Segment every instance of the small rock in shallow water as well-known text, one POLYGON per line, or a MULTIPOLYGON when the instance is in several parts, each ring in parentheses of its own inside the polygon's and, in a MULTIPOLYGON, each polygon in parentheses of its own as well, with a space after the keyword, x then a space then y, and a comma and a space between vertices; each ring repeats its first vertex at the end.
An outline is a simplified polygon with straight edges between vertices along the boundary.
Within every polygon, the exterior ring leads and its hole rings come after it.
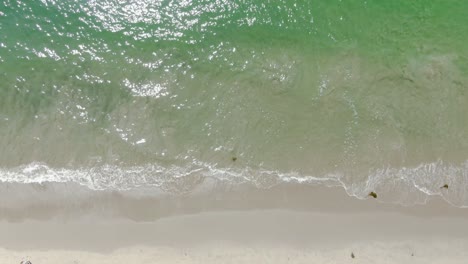
POLYGON ((443 188, 448 189, 448 184, 444 184, 441 188, 440 186, 441 190, 443 188))
POLYGON ((353 258, 354 260, 355 256, 353 252, 351 254, 351 258, 353 258))
POLYGON ((370 192, 368 196, 372 196, 373 198, 377 198, 377 194, 374 192, 370 192))
POLYGON ((32 264, 32 262, 28 261, 21 261, 21 263, 19 264, 32 264))

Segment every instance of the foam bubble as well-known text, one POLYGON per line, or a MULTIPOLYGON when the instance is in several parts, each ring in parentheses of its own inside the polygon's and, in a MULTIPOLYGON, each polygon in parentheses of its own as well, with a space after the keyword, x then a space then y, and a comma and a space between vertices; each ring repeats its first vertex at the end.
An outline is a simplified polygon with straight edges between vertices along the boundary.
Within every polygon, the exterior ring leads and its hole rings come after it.
POLYGON ((342 186, 350 196, 365 199, 371 191, 379 192, 379 200, 405 205, 418 204, 424 204, 430 196, 440 196, 453 206, 464 207, 468 206, 468 186, 464 183, 468 182, 468 161, 457 165, 440 161, 422 164, 413 167, 391 168, 383 168, 371 170, 364 181, 348 182, 343 172, 334 172, 319 176, 303 175, 297 172, 283 172, 263 169, 223 167, 214 164, 196 161, 186 166, 165 166, 154 164, 121 167, 116 165, 102 165, 94 167, 68 168, 57 168, 51 167, 44 163, 33 163, 22 166, 0 170, 0 182, 9 183, 76 183, 93 190, 136 190, 148 188, 158 188, 170 194, 191 193, 210 178, 228 185, 250 184, 262 189, 270 188, 283 183, 321 185, 325 187, 342 186), (442 188, 446 183, 450 188, 442 188))

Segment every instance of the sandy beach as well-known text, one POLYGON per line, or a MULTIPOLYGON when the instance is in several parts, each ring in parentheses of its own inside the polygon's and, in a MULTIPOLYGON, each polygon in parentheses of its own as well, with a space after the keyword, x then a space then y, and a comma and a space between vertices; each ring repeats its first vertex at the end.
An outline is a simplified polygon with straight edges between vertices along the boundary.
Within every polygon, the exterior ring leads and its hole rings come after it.
POLYGON ((370 1, 226 0, 180 1, 166 0, 4 0, 0 5, 0 264, 225 264, 346 264, 468 264, 468 89, 468 0, 431 1, 391 0, 370 1))
MULTIPOLYGON (((162 203, 160 198, 136 197, 126 194, 100 193, 100 198, 92 197, 94 206, 85 206, 91 202, 84 199, 75 203, 62 199, 62 205, 55 208, 40 208, 39 204, 16 206, 15 212, 2 208, 2 221, 0 225, 0 263, 18 263, 26 259, 34 264, 93 263, 354 263, 464 263, 468 257, 468 211, 453 207, 434 197, 426 205, 407 207, 380 203, 375 199, 361 200, 348 197, 341 188, 331 188, 289 185, 255 192, 247 188, 230 192, 202 194, 187 197, 169 198, 162 203), (165 208, 180 208, 174 212, 165 208), (16 217, 7 219, 8 214, 16 217), (39 211, 43 214, 30 214, 39 211)), ((49 198, 57 195, 43 187, 29 193, 38 197, 46 193, 49 198)))

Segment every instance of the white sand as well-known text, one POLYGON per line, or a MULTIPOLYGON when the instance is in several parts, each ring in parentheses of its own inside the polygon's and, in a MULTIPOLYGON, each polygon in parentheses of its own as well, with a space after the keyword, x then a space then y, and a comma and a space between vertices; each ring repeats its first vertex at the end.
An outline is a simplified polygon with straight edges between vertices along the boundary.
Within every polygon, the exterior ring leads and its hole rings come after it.
POLYGON ((420 242, 416 243, 409 241, 398 243, 383 243, 377 242, 370 244, 355 244, 342 248, 317 251, 313 248, 292 248, 281 246, 244 246, 222 243, 183 249, 158 247, 160 248, 136 247, 120 249, 108 254, 80 251, 65 251, 61 250, 43 251, 25 251, 21 252, 0 250, 0 259, 2 263, 20 263, 19 260, 28 259, 34 264, 43 263, 55 264, 74 263, 104 264, 157 263, 248 263, 299 263, 303 264, 318 263, 413 263, 419 263, 423 264, 432 263, 466 263, 467 257, 467 247, 462 247, 455 241, 448 244, 446 242, 426 244, 420 242), (350 251, 356 252, 354 260, 350 256, 350 251), (414 252, 414 257, 410 255, 414 252))
MULTIPOLYGON (((297 206, 296 194, 306 200, 309 207, 291 210, 287 204, 271 197, 278 197, 278 192, 263 193, 265 199, 279 206, 266 206, 255 196, 248 196, 246 205, 244 200, 238 200, 237 210, 232 210, 233 204, 225 200, 215 206, 209 204, 209 196, 187 205, 193 209, 202 200, 208 211, 191 214, 177 214, 173 216, 163 216, 147 221, 131 220, 124 216, 110 217, 88 212, 81 217, 59 217, 55 215, 40 219, 35 219, 29 215, 14 222, 3 220, 0 225, 0 263, 19 263, 23 260, 30 260, 32 264, 97 263, 101 264, 148 263, 333 263, 468 263, 468 213, 465 209, 452 208, 440 201, 433 201, 428 205, 408 208, 381 204, 374 200, 360 201, 348 197, 340 191, 313 192, 314 199, 299 191, 286 198, 297 206), (260 208, 254 209, 252 203, 256 203, 260 208), (230 210, 221 210, 223 205, 230 210)), ((134 206, 140 206, 137 212, 154 209, 148 201, 130 202, 134 206)))

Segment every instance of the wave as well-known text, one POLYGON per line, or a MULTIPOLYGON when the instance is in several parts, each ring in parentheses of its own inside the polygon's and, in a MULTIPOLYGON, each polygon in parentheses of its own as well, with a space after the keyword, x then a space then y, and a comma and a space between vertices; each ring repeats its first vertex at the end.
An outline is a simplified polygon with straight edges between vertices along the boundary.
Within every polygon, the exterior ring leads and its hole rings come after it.
POLYGON ((185 167, 172 166, 166 167, 154 164, 148 164, 141 166, 133 166, 121 167, 113 165, 105 165, 89 168, 53 168, 43 163, 32 163, 27 165, 0 170, 0 182, 7 183, 34 184, 61 183, 75 183, 96 191, 136 191, 148 189, 159 190, 163 193, 174 195, 187 195, 191 193, 201 191, 205 188, 213 188, 212 180, 225 186, 233 187, 245 184, 261 189, 268 189, 285 183, 315 185, 326 187, 342 186, 349 195, 361 199, 366 199, 371 191, 377 192, 380 201, 404 205, 425 204, 431 196, 440 196, 450 204, 459 207, 468 207, 468 161, 457 165, 438 161, 431 163, 427 163, 412 167, 370 169, 363 181, 350 182, 350 177, 344 172, 335 172, 317 176, 302 175, 297 172, 284 172, 247 168, 236 168, 220 167, 215 164, 197 162, 185 167))
POLYGON ((389 2, 349 1, 305 1, 283 0, 268 4, 258 0, 182 1, 116 0, 91 1, 55 0, 27 1, 6 0, 0 16, 0 182, 29 184, 44 183, 75 183, 95 191, 157 189, 172 194, 188 194, 200 189, 209 181, 230 185, 248 184, 265 189, 284 183, 342 186, 350 196, 365 199, 371 191, 378 192, 379 200, 407 205, 425 203, 430 196, 438 195, 457 207, 468 206, 467 183, 468 125, 464 113, 468 112, 466 30, 468 1, 459 0, 440 2, 432 4, 403 0, 389 2), (232 155, 240 159, 231 163, 232 155))

